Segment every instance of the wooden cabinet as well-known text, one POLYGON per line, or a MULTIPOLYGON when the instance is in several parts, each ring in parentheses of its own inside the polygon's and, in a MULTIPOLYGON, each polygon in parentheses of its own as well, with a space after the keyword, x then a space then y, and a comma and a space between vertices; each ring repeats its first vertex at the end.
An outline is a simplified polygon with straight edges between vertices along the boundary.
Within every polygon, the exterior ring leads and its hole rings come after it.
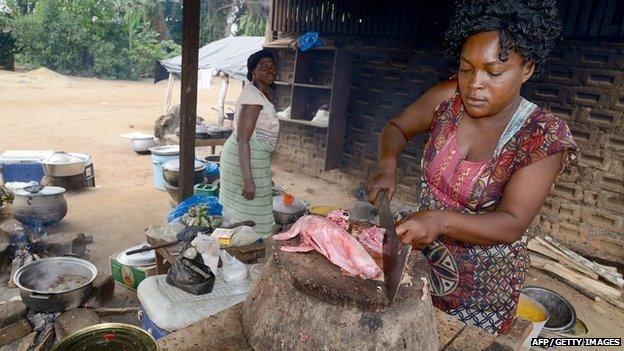
POLYGON ((293 123, 303 125, 307 128, 318 128, 323 129, 326 140, 325 157, 325 170, 338 168, 343 147, 346 119, 346 113, 349 99, 351 74, 351 59, 348 51, 343 49, 330 47, 317 47, 304 52, 288 47, 266 45, 265 48, 273 51, 277 66, 277 75, 274 101, 277 111, 281 111, 289 107, 291 108, 290 118, 280 118, 281 123, 293 123), (329 119, 327 124, 312 122, 318 110, 324 106, 329 108, 329 119))

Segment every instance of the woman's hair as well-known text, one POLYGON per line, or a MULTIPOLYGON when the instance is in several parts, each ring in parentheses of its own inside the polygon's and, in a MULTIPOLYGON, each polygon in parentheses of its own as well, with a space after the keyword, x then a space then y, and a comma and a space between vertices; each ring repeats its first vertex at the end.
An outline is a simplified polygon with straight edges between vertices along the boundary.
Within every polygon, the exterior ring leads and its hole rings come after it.
POLYGON ((252 79, 252 72, 256 67, 260 60, 267 57, 274 61, 274 57, 272 53, 268 50, 263 49, 263 50, 258 51, 250 55, 247 61, 247 74, 246 76, 247 78, 251 83, 252 79))
POLYGON ((501 61, 508 61, 508 50, 514 50, 525 60, 532 61, 535 65, 535 75, 538 76, 541 72, 541 65, 553 48, 561 30, 561 24, 556 5, 556 0, 457 0, 456 9, 445 36, 448 53, 453 62, 457 64, 466 39, 470 36, 480 32, 499 31, 501 48, 500 57, 501 61))

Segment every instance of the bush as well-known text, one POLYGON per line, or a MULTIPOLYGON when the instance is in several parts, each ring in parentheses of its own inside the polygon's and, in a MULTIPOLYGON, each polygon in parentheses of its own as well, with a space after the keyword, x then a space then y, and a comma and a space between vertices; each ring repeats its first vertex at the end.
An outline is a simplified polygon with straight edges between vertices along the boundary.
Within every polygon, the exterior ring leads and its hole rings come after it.
POLYGON ((156 61, 180 52, 180 47, 171 41, 158 42, 158 34, 147 19, 145 8, 126 0, 105 1, 95 0, 39 0, 31 13, 19 17, 13 21, 12 29, 19 55, 17 59, 22 63, 34 67, 43 66, 65 74, 78 74, 93 75, 106 78, 135 79, 152 75, 156 61))

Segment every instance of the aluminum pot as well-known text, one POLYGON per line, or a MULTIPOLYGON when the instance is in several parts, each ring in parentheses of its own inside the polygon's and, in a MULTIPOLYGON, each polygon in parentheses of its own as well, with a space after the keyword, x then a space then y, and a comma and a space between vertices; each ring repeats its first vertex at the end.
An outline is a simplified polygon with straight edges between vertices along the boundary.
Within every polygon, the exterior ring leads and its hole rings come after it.
POLYGON ((526 286, 520 291, 539 303, 548 313, 549 317, 543 328, 544 332, 566 332, 571 330, 574 328, 577 319, 574 307, 563 297, 559 294, 547 288, 535 286, 526 286))
POLYGON ((12 205, 12 211, 16 220, 25 225, 33 227, 51 226, 61 221, 67 213, 67 203, 64 196, 65 189, 61 187, 47 186, 38 192, 33 193, 24 189, 16 190, 14 193, 15 198, 12 205))
POLYGON ((30 263, 20 268, 14 275, 14 281, 19 290, 22 301, 28 308, 36 312, 44 312, 48 313, 61 312, 78 307, 91 296, 93 282, 97 275, 97 269, 92 263, 78 258, 68 257, 54 257, 41 259, 30 263))
POLYGON ((39 159, 38 161, 42 166, 46 175, 57 177, 68 177, 82 174, 85 170, 88 160, 84 157, 88 155, 60 152, 56 152, 55 154, 49 157, 39 159), (55 163, 50 161, 55 157, 59 157, 59 155, 66 155, 66 156, 76 160, 71 162, 55 163))
POLYGON ((156 146, 156 142, 154 138, 152 137, 146 137, 144 138, 132 138, 131 140, 132 150, 137 153, 142 154, 149 153, 151 148, 155 146, 156 146))
MULTIPOLYGON (((173 187, 179 187, 179 170, 180 166, 179 159, 175 159, 164 162, 161 166, 163 173, 164 178, 166 183, 173 187)), ((204 163, 196 160, 194 166, 194 184, 198 184, 203 182, 205 175, 205 167, 206 167, 204 163)))
POLYGON ((118 323, 105 323, 91 326, 81 329, 65 338, 53 347, 51 351, 100 351, 104 350, 127 351, 155 351, 159 350, 159 346, 153 337, 146 331, 136 326, 118 323))

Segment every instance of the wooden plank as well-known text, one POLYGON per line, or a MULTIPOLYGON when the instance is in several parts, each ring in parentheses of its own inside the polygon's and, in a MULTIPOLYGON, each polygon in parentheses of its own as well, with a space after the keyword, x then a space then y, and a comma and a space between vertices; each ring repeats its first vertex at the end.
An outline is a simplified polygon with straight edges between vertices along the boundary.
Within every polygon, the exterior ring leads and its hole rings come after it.
POLYGON ((548 257, 584 274, 585 274, 593 279, 598 279, 598 274, 582 266, 580 266, 574 261, 554 251, 543 245, 536 240, 534 239, 529 241, 527 246, 529 250, 539 253, 548 257))
POLYGON ((624 287, 624 280, 620 274, 616 273, 610 272, 597 266, 591 261, 571 250, 558 242, 550 236, 546 236, 544 239, 562 251, 571 259, 577 262, 599 274, 603 278, 609 282, 616 285, 620 287, 624 287))
POLYGON ((575 27, 577 20, 578 15, 579 17, 580 8, 582 1, 580 0, 572 0, 568 13, 565 25, 565 35, 575 35, 575 27))
POLYGON ((575 35, 584 36, 588 34, 590 23, 589 23, 591 16, 591 11, 594 0, 591 1, 584 1, 580 8, 581 10, 576 24, 574 33, 575 35))
POLYGON ((20 341, 17 351, 27 351, 32 350, 32 348, 34 344, 38 334, 38 332, 32 332, 20 341))
POLYGON ((466 325, 457 318, 446 313, 441 310, 434 308, 438 334, 438 346, 441 351, 447 346, 462 332, 466 325))
POLYGON ((321 1, 316 1, 313 8, 314 9, 313 14, 312 30, 319 32, 322 32, 321 25, 321 9, 322 11, 321 1))
POLYGON ((10 325, 0 330, 0 346, 3 346, 9 344, 26 336, 32 332, 32 327, 26 319, 21 319, 21 320, 10 325))
POLYGON ((335 53, 333 70, 332 75, 333 87, 331 94, 329 126, 326 141, 325 170, 330 170, 339 167, 342 153, 346 123, 348 102, 351 88, 351 56, 349 52, 338 48, 335 53))
MULTIPOLYGON (((589 35, 593 36, 598 35, 601 27, 602 22, 606 20, 604 14, 607 4, 607 0, 597 0, 597 6, 595 12, 592 16, 591 23, 589 30, 589 35)), ((610 23, 610 17, 609 20, 610 23)))
POLYGON ((579 292, 588 298, 593 301, 600 301, 600 296, 573 282, 565 279, 549 271, 545 270, 546 264, 553 262, 553 261, 537 256, 533 254, 530 254, 531 263, 531 267, 536 268, 540 270, 544 273, 554 278, 563 282, 579 292))
POLYGON ((617 31, 617 26, 612 26, 612 20, 617 4, 617 0, 609 0, 605 10, 605 14, 600 31, 600 35, 604 36, 608 36, 615 35, 617 31))
POLYGON ((494 342, 485 351, 516 351, 520 350, 522 344, 532 331, 533 327, 533 323, 526 319, 517 316, 508 330, 503 334, 501 334, 495 338, 494 342))
POLYGON ((179 194, 181 202, 193 195, 194 177, 195 143, 195 131, 197 111, 197 90, 198 68, 199 38, 200 14, 200 0, 184 0, 183 13, 182 63, 181 74, 180 131, 180 174, 179 178, 180 184, 179 194))
POLYGON ((485 350, 494 342, 495 336, 474 325, 467 325, 462 331, 444 350, 447 351, 456 351, 479 350, 485 350))

